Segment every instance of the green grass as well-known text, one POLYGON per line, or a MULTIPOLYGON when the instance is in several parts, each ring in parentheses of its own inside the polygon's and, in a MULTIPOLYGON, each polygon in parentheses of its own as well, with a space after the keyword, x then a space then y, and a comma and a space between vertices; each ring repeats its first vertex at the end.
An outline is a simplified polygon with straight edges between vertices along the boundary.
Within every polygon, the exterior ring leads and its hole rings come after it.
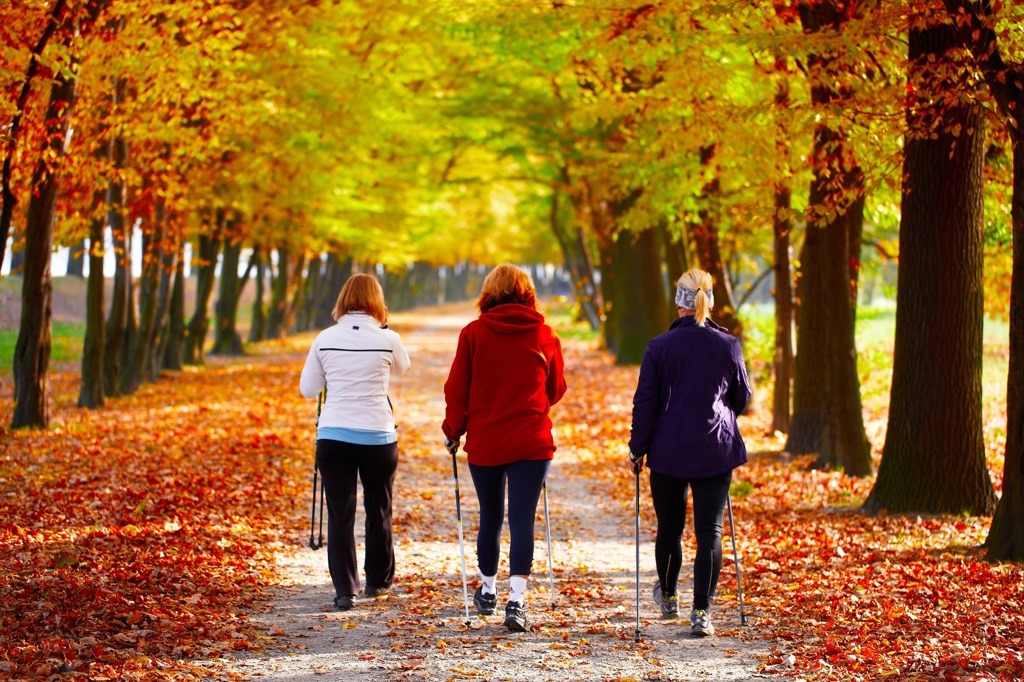
POLYGON ((576 307, 571 300, 563 296, 544 301, 543 310, 547 322, 562 339, 566 339, 586 341, 598 341, 599 333, 591 329, 585 321, 576 321, 577 313, 576 307))
MULTIPOLYGON (((51 362, 80 360, 84 342, 85 324, 81 323, 55 322, 51 327, 52 347, 51 362)), ((0 373, 9 375, 12 371, 12 364, 19 331, 15 329, 0 329, 0 373)))

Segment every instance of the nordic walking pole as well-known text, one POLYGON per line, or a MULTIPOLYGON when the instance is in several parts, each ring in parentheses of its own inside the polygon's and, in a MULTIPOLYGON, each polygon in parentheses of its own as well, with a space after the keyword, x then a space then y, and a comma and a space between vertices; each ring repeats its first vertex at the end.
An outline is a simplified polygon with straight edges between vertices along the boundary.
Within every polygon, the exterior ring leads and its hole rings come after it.
POLYGON ((636 462, 634 462, 635 482, 635 573, 635 591, 636 611, 635 640, 637 644, 641 641, 640 618, 640 469, 636 462))
POLYGON ((555 590, 553 576, 552 549, 547 490, 546 479, 542 486, 544 508, 545 526, 547 546, 547 558, 550 590, 551 596, 551 608, 555 609, 555 590))
MULTIPOLYGON (((316 527, 316 517, 318 474, 318 470, 314 460, 314 469, 312 499, 311 518, 311 529, 309 541, 309 547, 315 551, 323 546, 323 527, 324 493, 322 480, 320 483, 320 519, 319 540, 314 535, 314 531, 316 527)), ((326 385, 322 392, 318 395, 317 414, 316 426, 318 427, 322 406, 326 393, 326 385)))
POLYGON ((740 619, 742 627, 747 625, 743 605, 743 596, 740 567, 738 556, 731 501, 731 496, 727 496, 727 507, 729 516, 730 532, 731 540, 734 553, 734 561, 736 573, 740 619))
POLYGON ((462 581, 464 602, 465 620, 467 626, 471 625, 468 606, 468 589, 462 520, 461 511, 460 493, 458 479, 458 471, 456 455, 458 444, 454 443, 449 449, 452 457, 453 473, 456 504, 457 523, 459 546, 461 561, 462 581))

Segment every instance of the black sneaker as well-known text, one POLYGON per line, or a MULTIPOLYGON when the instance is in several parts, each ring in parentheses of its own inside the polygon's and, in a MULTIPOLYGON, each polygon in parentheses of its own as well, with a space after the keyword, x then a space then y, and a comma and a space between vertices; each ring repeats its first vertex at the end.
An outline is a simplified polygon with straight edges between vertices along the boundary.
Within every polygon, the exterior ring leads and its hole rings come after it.
POLYGON ((379 587, 369 587, 365 589, 364 594, 366 598, 377 598, 375 597, 386 595, 390 593, 390 587, 386 586, 381 586, 379 587))
POLYGON ((496 606, 496 594, 483 594, 482 587, 478 587, 473 596, 473 602, 479 615, 486 616, 494 614, 496 606))
POLYGON ((659 580, 653 585, 653 597, 654 601, 661 609, 663 618, 676 618, 678 615, 678 601, 675 594, 670 595, 663 593, 662 587, 659 580))
POLYGON ((505 608, 505 614, 504 625, 509 631, 518 632, 525 632, 529 630, 525 613, 525 605, 514 601, 509 600, 505 608))
POLYGON ((354 597, 350 595, 340 595, 335 597, 334 604, 336 609, 344 611, 352 609, 354 605, 354 597))

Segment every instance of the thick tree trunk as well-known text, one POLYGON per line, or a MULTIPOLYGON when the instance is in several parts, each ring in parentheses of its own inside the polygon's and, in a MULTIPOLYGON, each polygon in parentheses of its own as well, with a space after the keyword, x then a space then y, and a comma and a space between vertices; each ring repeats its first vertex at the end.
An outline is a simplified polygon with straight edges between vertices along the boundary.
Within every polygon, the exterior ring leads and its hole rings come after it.
POLYGON ((849 234, 854 229, 853 224, 862 221, 864 200, 861 196, 841 218, 822 228, 812 227, 808 229, 823 229, 825 243, 822 296, 824 305, 828 373, 824 381, 827 393, 825 425, 817 466, 825 468, 839 467, 851 476, 866 476, 872 473, 871 448, 864 428, 855 342, 855 314, 852 302, 850 273, 849 234))
POLYGON ((639 364, 650 339, 668 329, 670 321, 667 315, 667 289, 661 269, 662 258, 658 230, 652 228, 636 233, 623 230, 616 238, 614 267, 616 274, 616 284, 614 306, 619 312, 619 341, 615 359, 617 364, 639 364))
POLYGON ((914 513, 991 514, 995 506, 994 491, 985 463, 981 408, 981 382, 983 315, 982 277, 984 117, 981 105, 948 101, 928 93, 929 83, 949 91, 969 87, 963 66, 947 56, 959 47, 951 26, 937 26, 909 31, 910 91, 919 97, 907 107, 908 137, 905 145, 895 341, 889 420, 882 459, 876 482, 864 506, 867 512, 914 513))
POLYGON ((205 345, 209 322, 208 312, 210 299, 216 282, 215 273, 218 257, 221 247, 221 234, 223 226, 224 215, 222 210, 218 209, 213 235, 200 235, 198 246, 198 261, 195 267, 197 272, 196 303, 192 316, 186 328, 183 350, 183 362, 189 365, 200 365, 205 363, 205 345))
MULTIPOLYGON (((65 146, 76 97, 76 77, 77 65, 73 62, 69 71, 55 74, 44 119, 46 123, 46 143, 38 157, 31 179, 32 192, 28 208, 25 236, 25 259, 20 327, 14 353, 13 368, 15 391, 15 402, 11 428, 34 427, 48 428, 50 422, 48 369, 51 352, 52 276, 50 265, 53 246, 54 217, 58 187, 58 169, 68 152, 65 146)), ((68 43, 73 32, 69 26, 68 43)), ((6 242, 6 231, 2 240, 6 242)))
POLYGON ((995 29, 996 17, 991 3, 965 2, 961 0, 946 0, 947 8, 962 32, 960 38, 966 41, 1002 113, 1013 148, 1013 183, 1011 213, 1013 236, 1013 267, 1011 276, 1009 354, 1007 385, 1007 419, 1002 494, 996 507, 986 544, 988 548, 987 558, 994 561, 1005 560, 1024 561, 1024 92, 1019 84, 1024 82, 1024 69, 1020 64, 1008 65, 1003 61, 995 29), (959 20, 968 15, 972 22, 962 26, 959 20))
MULTIPOLYGON (((89 272, 87 283, 86 317, 87 317, 81 368, 81 387, 78 402, 78 407, 95 408, 103 407, 105 402, 104 387, 105 311, 105 280, 103 268, 104 254, 104 242, 106 222, 104 218, 94 218, 90 225, 89 272)), ((99 194, 97 205, 103 201, 103 193, 99 194)))
POLYGON ((824 285, 824 234, 821 228, 807 227, 800 254, 797 278, 797 337, 793 384, 793 406, 791 423, 785 450, 793 454, 815 453, 820 450, 826 415, 827 395, 824 379, 828 374, 828 355, 825 317, 815 301, 824 285))
POLYGON ((774 385, 772 429, 777 432, 788 433, 791 421, 792 383, 794 368, 794 304, 790 247, 790 237, 792 230, 792 221, 790 217, 791 193, 789 187, 780 185, 775 192, 775 214, 773 219, 775 328, 775 352, 773 362, 774 385))
MULTIPOLYGON (((986 542, 988 546, 988 559, 1024 561, 1024 135, 1021 128, 1024 123, 1024 94, 1019 89, 1015 108, 1017 125, 1014 130, 1014 148, 1013 155, 1014 173, 1012 210, 1013 232, 1013 267, 1011 280, 1009 348, 1009 367, 1007 381, 1007 420, 1002 495, 997 505, 986 542)), ((1024 77, 1024 73, 1019 73, 1018 79, 1024 77)))

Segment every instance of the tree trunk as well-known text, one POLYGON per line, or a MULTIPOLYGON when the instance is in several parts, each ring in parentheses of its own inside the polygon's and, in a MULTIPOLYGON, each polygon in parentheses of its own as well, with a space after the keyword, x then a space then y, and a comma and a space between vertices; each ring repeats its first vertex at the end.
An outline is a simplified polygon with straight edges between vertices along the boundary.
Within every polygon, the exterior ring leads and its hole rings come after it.
POLYGON ((69 252, 66 276, 71 277, 76 277, 80 279, 85 279, 84 266, 88 248, 87 241, 84 239, 70 247, 69 252))
POLYGON ((262 248, 256 247, 252 258, 256 268, 254 301, 252 305, 251 320, 248 340, 251 344, 264 340, 266 331, 265 308, 263 301, 266 270, 262 248))
POLYGON ((185 304, 184 245, 183 241, 179 241, 177 252, 174 279, 169 306, 167 332, 164 350, 161 354, 161 368, 173 371, 181 371, 184 366, 184 351, 186 334, 185 329, 185 304))
POLYGON ((208 311, 210 298, 215 284, 215 274, 218 257, 221 247, 221 234, 223 229, 224 213, 222 209, 217 209, 213 234, 199 236, 197 271, 196 303, 193 315, 186 328, 183 350, 183 362, 189 365, 200 365, 205 363, 205 345, 209 322, 208 311))
MULTIPOLYGON (((182 254, 182 242, 180 234, 175 234, 172 238, 170 229, 164 229, 165 246, 162 250, 157 297, 157 305, 153 349, 149 354, 145 371, 145 381, 156 382, 160 375, 160 370, 163 365, 170 339, 172 323, 171 318, 174 292, 177 285, 176 278, 183 276, 183 272, 178 268, 182 254)), ((165 220, 165 206, 161 202, 158 206, 161 221, 165 220)))
MULTIPOLYGON (((39 72, 41 55, 57 29, 69 21, 65 16, 67 0, 56 0, 50 10, 47 22, 33 48, 22 85, 13 108, 15 113, 6 132, 6 144, 3 165, 0 174, 0 263, 4 262, 7 241, 10 234, 16 198, 12 186, 13 166, 21 133, 23 119, 32 90, 32 81, 39 72)), ((12 274, 14 270, 12 258, 12 274)))
MULTIPOLYGON (((130 234, 125 215, 125 188, 122 173, 115 172, 109 182, 107 202, 108 206, 107 222, 111 228, 115 261, 115 271, 111 307, 106 325, 104 355, 104 389, 107 396, 120 396, 123 350, 129 342, 128 334, 131 296, 130 234)), ((116 169, 123 169, 127 161, 127 144, 122 137, 113 142, 113 161, 116 169)), ((120 80, 116 89, 120 91, 124 86, 120 80)))
POLYGON ((994 28, 996 19, 991 3, 967 3, 962 0, 946 0, 947 9, 954 18, 970 17, 971 23, 960 27, 963 32, 960 37, 969 43, 971 51, 1001 111, 1013 148, 1013 182, 1011 212, 1013 235, 1013 267, 1011 276, 1009 354, 1007 385, 1007 419, 1002 494, 996 507, 986 544, 988 548, 987 558, 994 561, 1005 560, 1024 561, 1024 93, 1019 84, 1024 81, 1024 68, 1019 64, 1007 65, 1002 58, 994 28))
MULTIPOLYGON (((852 476, 864 476, 872 473, 871 450, 864 430, 855 341, 855 303, 851 243, 859 243, 864 203, 863 175, 843 131, 831 128, 823 119, 816 127, 811 158, 813 173, 808 201, 810 218, 806 229, 805 252, 808 259, 801 257, 800 301, 794 388, 794 414, 786 450, 796 453, 819 452, 817 467, 839 467, 852 476)), ((836 90, 836 74, 844 68, 841 54, 814 54, 807 58, 812 104, 819 109, 840 105, 851 93, 836 90)), ((826 2, 801 6, 801 20, 805 33, 840 30, 849 17, 837 3, 826 2)))
MULTIPOLYGON (((104 218, 94 218, 90 225, 89 272, 87 283, 86 315, 87 319, 81 367, 81 385, 78 406, 93 409, 103 407, 105 402, 104 387, 105 313, 105 280, 103 268, 104 254, 104 242, 106 222, 104 218)), ((95 202, 97 206, 105 199, 101 191, 95 202)))
POLYGON ((144 232, 142 236, 143 264, 141 276, 138 283, 140 311, 138 325, 132 336, 122 377, 121 387, 124 394, 134 393, 149 374, 152 354, 157 340, 160 285, 164 251, 165 227, 162 208, 158 205, 154 211, 148 233, 144 232))
POLYGON ((586 320, 592 330, 597 331, 600 327, 600 316, 597 302, 598 298, 593 276, 593 269, 580 226, 564 227, 560 215, 559 192, 552 189, 549 224, 562 253, 564 263, 569 272, 570 285, 575 303, 580 313, 579 317, 586 320))
POLYGON ((271 300, 267 323, 267 330, 266 339, 277 339, 283 337, 287 331, 286 322, 289 316, 288 307, 290 301, 289 292, 289 284, 291 280, 290 271, 290 249, 284 245, 277 248, 277 266, 271 277, 271 300))
POLYGON ((318 303, 314 323, 315 329, 324 329, 334 324, 332 313, 338 296, 344 284, 351 276, 353 266, 352 259, 347 257, 343 261, 337 253, 332 251, 328 254, 322 300, 318 303))
MULTIPOLYGON (((14 353, 13 367, 15 399, 11 428, 48 427, 50 419, 48 369, 52 346, 51 328, 52 308, 52 275, 50 266, 53 247, 54 218, 58 186, 58 171, 67 154, 66 143, 76 96, 78 62, 73 58, 69 69, 55 74, 45 115, 46 143, 37 158, 30 185, 32 191, 28 209, 25 234, 25 259, 20 327, 14 353)), ((72 19, 65 32, 65 42, 68 46, 77 32, 77 19, 72 19)), ((6 242, 6 230, 2 241, 6 242)))
POLYGON ((669 325, 666 289, 661 267, 660 237, 656 229, 651 228, 638 233, 626 231, 620 232, 615 243, 614 266, 616 277, 614 308, 619 311, 619 341, 615 359, 617 364, 639 364, 651 338, 666 331, 669 325))
POLYGON ((895 341, 889 419, 881 464, 874 487, 864 505, 867 512, 912 513, 991 514, 995 505, 994 492, 985 463, 981 406, 981 383, 983 324, 983 291, 982 286, 984 117, 981 105, 931 96, 930 84, 949 92, 968 87, 965 68, 947 55, 960 46, 950 25, 910 30, 909 45, 911 97, 907 111, 908 133, 904 157, 895 341))
POLYGON ((243 345, 237 329, 237 314, 242 284, 239 274, 240 259, 242 244, 240 240, 229 240, 224 245, 218 296, 215 306, 215 325, 214 342, 211 352, 217 355, 239 356, 243 354, 243 345))
POLYGON ((793 333, 794 305, 790 248, 790 237, 792 230, 792 220, 790 216, 791 192, 788 186, 778 185, 775 194, 775 214, 773 220, 774 252, 775 350, 773 365, 774 383, 772 428, 775 432, 789 433, 791 420, 792 384, 794 365, 793 333))
POLYGON ((825 322, 827 358, 827 375, 824 381, 827 397, 824 431, 817 466, 824 468, 838 467, 851 476, 866 476, 872 473, 871 447, 865 433, 857 367, 857 353, 855 343, 855 315, 851 294, 849 236, 854 224, 862 220, 864 200, 862 195, 843 216, 823 228, 812 227, 808 229, 823 229, 825 242, 822 297, 825 322))

